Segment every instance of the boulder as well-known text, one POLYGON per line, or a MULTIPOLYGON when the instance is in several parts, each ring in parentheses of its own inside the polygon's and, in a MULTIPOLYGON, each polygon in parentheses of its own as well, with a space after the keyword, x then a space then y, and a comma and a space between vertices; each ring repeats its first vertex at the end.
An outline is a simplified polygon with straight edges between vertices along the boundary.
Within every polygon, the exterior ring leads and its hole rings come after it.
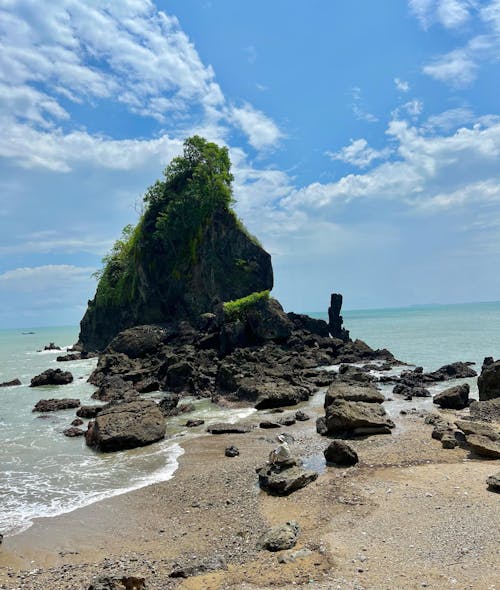
POLYGON ((43 399, 38 401, 32 411, 35 412, 50 412, 68 409, 76 408, 80 406, 80 399, 70 398, 56 399, 52 398, 50 399, 43 399))
POLYGON ((467 362, 453 362, 455 363, 448 364, 441 367, 435 371, 423 375, 427 382, 438 381, 443 381, 461 378, 468 378, 477 376, 477 372, 470 366, 475 363, 467 362))
POLYGON ((328 310, 329 324, 329 331, 332 337, 345 341, 349 341, 349 332, 342 327, 343 319, 340 313, 342 305, 343 299, 342 295, 337 293, 332 293, 331 296, 330 306, 328 310))
POLYGON ((193 365, 185 360, 180 361, 168 367, 166 373, 166 377, 165 388, 177 391, 192 391, 193 387, 192 385, 193 369, 193 365))
POLYGON ((500 442, 491 440, 491 439, 485 436, 472 434, 466 436, 466 440, 467 444, 474 453, 482 457, 494 459, 500 459, 500 442))
POLYGON ((72 374, 68 371, 63 371, 60 369, 48 369, 42 373, 32 378, 31 381, 30 387, 35 387, 47 385, 62 385, 71 383, 73 380, 72 374))
POLYGON ((490 422, 500 422, 500 398, 494 398, 486 401, 472 401, 469 407, 470 417, 474 420, 480 420, 490 422))
POLYGON ((91 419, 95 418, 106 406, 102 405, 94 405, 92 406, 83 406, 79 407, 76 413, 80 418, 91 419))
POLYGON ((279 425, 284 426, 291 426, 295 424, 296 420, 294 416, 292 415, 288 415, 283 417, 278 420, 279 425))
POLYGON ((190 419, 189 421, 188 419, 185 425, 185 426, 190 428, 199 426, 204 424, 206 422, 202 419, 190 419))
POLYGON ((234 395, 238 400, 252 403, 256 409, 267 409, 294 405, 308 399, 310 394, 309 390, 305 387, 294 385, 280 379, 272 380, 269 378, 262 380, 261 378, 249 377, 239 380, 240 386, 234 395))
POLYGON ((225 448, 225 456, 228 457, 232 458, 237 456, 240 454, 238 448, 232 445, 230 446, 225 448))
POLYGON ((289 521, 287 523, 275 526, 271 528, 260 536, 257 542, 257 548, 262 550, 263 549, 274 552, 293 548, 296 544, 300 529, 299 525, 294 521, 289 521))
POLYGON ((443 391, 434 396, 433 403, 444 409, 451 409, 460 410, 466 408, 469 404, 469 397, 470 387, 466 382, 465 384, 454 386, 443 391))
POLYGON ((309 470, 305 470, 297 466, 286 468, 270 465, 265 465, 257 470, 259 481, 259 486, 271 495, 282 496, 286 496, 308 485, 317 479, 319 473, 309 470))
POLYGON ((495 474, 492 475, 487 478, 486 482, 489 488, 490 489, 497 492, 500 492, 500 471, 495 474))
POLYGON ((22 384, 20 380, 17 377, 16 379, 9 381, 5 381, 7 382, 0 383, 0 387, 5 387, 18 386, 22 384))
POLYGON ((111 405, 102 411, 89 426, 86 435, 86 444, 105 452, 109 452, 149 445, 164 438, 166 430, 164 417, 156 403, 150 400, 135 400, 111 405))
POLYGON ((45 345, 43 350, 46 351, 61 350, 61 347, 54 344, 56 343, 52 342, 51 342, 47 345, 45 345))
POLYGON ((447 449, 452 449, 458 446, 458 442, 453 432, 447 432, 445 433, 444 433, 441 439, 442 448, 447 449))
POLYGON ((152 377, 147 378, 143 379, 134 384, 134 388, 140 393, 148 393, 160 390, 160 384, 158 380, 152 377))
POLYGON ((180 396, 176 394, 168 394, 160 400, 159 404, 158 404, 161 411, 165 417, 169 417, 178 414, 177 406, 180 398, 180 396))
POLYGON ((291 312, 286 314, 293 324, 296 330, 302 330, 324 337, 329 337, 329 324, 323 320, 310 317, 306 315, 291 312))
POLYGON ((327 463, 330 463, 342 466, 350 466, 355 465, 359 461, 357 453, 352 447, 342 440, 333 440, 324 451, 324 455, 327 463))
POLYGON ((71 427, 64 430, 63 433, 66 437, 77 437, 85 435, 85 431, 79 428, 75 427, 71 427))
POLYGON ((103 378, 98 390, 92 395, 92 398, 102 401, 114 401, 129 400, 138 396, 138 392, 129 381, 125 381, 120 375, 112 375, 111 376, 103 378))
POLYGON ((431 394, 429 390, 423 387, 417 386, 407 385, 403 383, 399 383, 394 386, 392 394, 402 395, 409 399, 416 397, 431 397, 431 394))
POLYGON ((250 432, 254 427, 253 425, 249 424, 239 423, 235 424, 227 423, 217 423, 211 425, 207 427, 207 432, 215 435, 224 434, 242 434, 250 432))
POLYGON ((172 578, 187 578, 200 575, 212 571, 223 569, 227 569, 227 565, 223 556, 217 555, 204 559, 200 559, 190 560, 186 565, 177 564, 168 576, 172 578))
POLYGON ((306 421, 310 419, 310 417, 308 414, 301 410, 298 410, 295 414, 295 419, 298 421, 306 421))
POLYGON ((141 577, 130 576, 126 575, 116 577, 106 576, 99 576, 93 579, 87 590, 146 590, 145 579, 141 577))
POLYGON ((326 409, 325 424, 328 435, 337 435, 341 434, 354 435, 385 434, 391 433, 391 429, 394 428, 394 424, 380 404, 347 401, 342 399, 336 399, 326 409))
POLYGON ((71 423, 72 426, 80 426, 85 423, 84 422, 81 418, 75 418, 71 423))
POLYGON ((324 406, 325 408, 332 404, 335 400, 340 399, 355 402, 378 403, 382 403, 385 399, 383 394, 374 386, 366 386, 354 385, 336 381, 330 385, 325 396, 324 406))
POLYGON ((479 401, 485 401, 500 397, 500 360, 486 364, 483 364, 482 370, 478 379, 479 401))
POLYGON ((263 429, 270 429, 279 428, 283 425, 281 423, 274 421, 266 420, 259 422, 259 427, 263 429))
POLYGON ((456 420, 455 423, 457 427, 467 435, 473 434, 474 435, 484 436, 494 441, 500 441, 500 433, 498 429, 491 425, 483 422, 479 422, 468 420, 456 420))
POLYGON ((106 352, 112 352, 121 353, 133 359, 143 357, 153 352, 172 335, 172 331, 166 328, 155 325, 140 325, 122 331, 113 338, 107 347, 106 352))

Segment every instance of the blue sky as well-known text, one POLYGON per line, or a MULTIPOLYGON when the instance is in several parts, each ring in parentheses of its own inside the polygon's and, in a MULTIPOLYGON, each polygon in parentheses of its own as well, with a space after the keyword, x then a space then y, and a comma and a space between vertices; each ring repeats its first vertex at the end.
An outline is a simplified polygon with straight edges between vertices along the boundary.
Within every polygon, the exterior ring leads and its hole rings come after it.
POLYGON ((142 194, 181 149, 183 138, 196 133, 230 147, 238 214, 274 257, 275 295, 288 311, 326 310, 330 292, 342 291, 347 309, 496 300, 500 299, 500 102, 500 0, 341 0, 235 2, 231 0, 59 0, 50 4, 29 0, 0 0, 0 223, 0 327, 78 323, 97 285, 90 276, 125 224, 137 221, 142 194))

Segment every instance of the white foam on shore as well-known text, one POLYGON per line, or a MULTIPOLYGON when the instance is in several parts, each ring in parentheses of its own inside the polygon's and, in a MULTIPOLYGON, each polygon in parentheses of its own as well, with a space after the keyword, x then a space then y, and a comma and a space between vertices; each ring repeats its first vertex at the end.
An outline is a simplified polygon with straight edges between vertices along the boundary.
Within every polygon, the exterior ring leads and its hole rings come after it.
MULTIPOLYGON (((178 467, 178 458, 185 452, 180 445, 171 441, 164 441, 151 447, 152 451, 149 456, 160 454, 165 455, 165 465, 160 469, 139 478, 130 485, 116 488, 90 492, 81 490, 77 491, 58 489, 59 495, 47 503, 29 501, 23 502, 23 490, 17 488, 13 485, 1 492, 0 497, 9 493, 11 500, 9 507, 2 501, 0 515, 0 531, 6 536, 12 536, 20 533, 31 527, 35 519, 59 516, 90 505, 99 501, 120 495, 157 483, 163 482, 172 478, 178 467), (11 501, 14 496, 18 501, 11 501), (158 451, 158 445, 162 447, 158 451)), ((8 479, 10 474, 6 471, 3 475, 8 479)), ((85 470, 85 460, 81 466, 85 470)), ((128 460, 122 456, 123 461, 128 460)))

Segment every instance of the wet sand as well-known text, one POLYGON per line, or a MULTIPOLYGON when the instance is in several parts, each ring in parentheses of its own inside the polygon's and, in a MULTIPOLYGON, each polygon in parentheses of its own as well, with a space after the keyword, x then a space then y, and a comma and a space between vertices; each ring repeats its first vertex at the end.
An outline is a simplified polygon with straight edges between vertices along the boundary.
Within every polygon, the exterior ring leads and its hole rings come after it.
POLYGON ((325 466, 321 455, 329 440, 315 433, 314 419, 321 408, 307 408, 313 419, 282 429, 296 438, 291 451, 322 472, 317 481, 285 498, 271 497, 258 489, 255 468, 264 463, 279 431, 257 429, 242 435, 207 435, 181 443, 184 449, 175 478, 53 518, 40 519, 26 532, 5 539, 0 549, 0 589, 86 589, 95 575, 122 573, 144 577, 149 590, 177 588, 190 589, 254 589, 299 587, 349 590, 418 589, 500 590, 500 495, 487 490, 485 479, 499 469, 499 461, 472 459, 464 449, 445 450, 431 436, 431 429, 417 413, 398 416, 395 433, 350 441, 359 454, 360 464, 348 470, 325 466), (256 550, 256 540, 267 527, 293 519, 302 527, 297 546, 286 554, 306 548, 294 562, 280 563, 277 554, 256 550), (183 579, 168 577, 176 567, 205 564, 222 559, 228 567, 183 579), (224 448, 235 444, 241 452, 237 458, 224 457, 224 448))

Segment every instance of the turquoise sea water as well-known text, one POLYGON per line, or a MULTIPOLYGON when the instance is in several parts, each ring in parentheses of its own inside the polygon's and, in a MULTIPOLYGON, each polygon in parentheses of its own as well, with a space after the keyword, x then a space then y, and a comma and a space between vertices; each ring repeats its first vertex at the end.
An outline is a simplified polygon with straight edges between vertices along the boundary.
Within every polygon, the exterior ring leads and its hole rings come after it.
MULTIPOLYGON (((28 527, 35 517, 56 515, 107 497, 170 478, 176 469, 178 456, 183 452, 179 444, 183 437, 200 436, 204 427, 195 430, 183 428, 186 416, 168 421, 167 440, 148 447, 115 454, 100 454, 89 449, 81 438, 69 439, 61 434, 75 416, 73 410, 41 415, 32 412, 33 405, 41 398, 79 397, 83 403, 95 403, 90 397, 95 389, 85 381, 95 365, 95 359, 57 364, 56 357, 62 352, 37 352, 50 342, 67 347, 77 340, 78 329, 74 327, 0 330, 0 382, 20 378, 22 386, 0 388, 0 533, 13 534, 28 527), (72 384, 58 387, 29 388, 30 378, 50 367, 60 367, 73 373, 75 379, 72 384), (36 334, 22 334, 31 331, 36 334)), ((432 370, 452 361, 474 361, 480 366, 485 355, 500 358, 500 303, 474 304, 344 312, 344 324, 354 338, 360 338, 374 348, 388 348, 399 359, 432 370)), ((237 420, 253 410, 243 410, 236 414, 216 407, 206 401, 196 401, 196 417, 204 418, 207 422, 237 420)), ((395 401, 387 410, 397 413, 399 407, 395 401)), ((469 380, 474 395, 476 380, 469 380)), ((310 314, 326 319, 326 314, 310 314)))

